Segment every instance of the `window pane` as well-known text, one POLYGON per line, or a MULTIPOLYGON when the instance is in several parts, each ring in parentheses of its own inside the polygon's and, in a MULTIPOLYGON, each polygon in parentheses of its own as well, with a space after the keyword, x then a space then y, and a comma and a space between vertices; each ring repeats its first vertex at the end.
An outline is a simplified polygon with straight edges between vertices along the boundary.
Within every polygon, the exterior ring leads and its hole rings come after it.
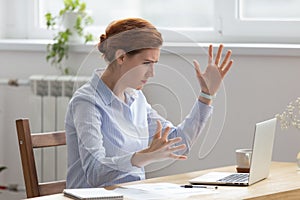
POLYGON ((59 13, 60 8, 64 7, 62 6, 64 5, 62 0, 38 0, 37 7, 39 12, 38 13, 38 17, 37 22, 38 26, 42 28, 46 28, 46 25, 45 14, 49 12, 52 13, 53 16, 57 16, 59 13))
POLYGON ((300 20, 300 1, 298 0, 239 0, 239 15, 240 19, 247 20, 247 19, 251 20, 255 20, 288 21, 296 21, 300 20))
POLYGON ((116 19, 124 18, 129 17, 141 17, 146 19, 150 21, 155 25, 159 27, 176 28, 193 27, 204 28, 211 27, 213 24, 214 13, 213 0, 162 0, 120 0, 106 1, 105 3, 101 3, 98 1, 90 0, 86 0, 88 9, 92 10, 92 14, 95 21, 95 25, 106 26, 110 22, 116 19))
MULTIPOLYGON (((85 0, 87 5, 87 9, 91 11, 91 14, 94 20, 94 26, 106 27, 111 21, 122 18, 133 17, 141 17, 148 20, 158 27, 175 28, 209 28, 213 26, 214 12, 214 0, 157 0, 119 0, 105 1, 85 0)), ((63 5, 63 0, 39 0, 39 26, 43 27, 45 23, 44 16, 46 12, 58 13, 58 11, 63 5)))

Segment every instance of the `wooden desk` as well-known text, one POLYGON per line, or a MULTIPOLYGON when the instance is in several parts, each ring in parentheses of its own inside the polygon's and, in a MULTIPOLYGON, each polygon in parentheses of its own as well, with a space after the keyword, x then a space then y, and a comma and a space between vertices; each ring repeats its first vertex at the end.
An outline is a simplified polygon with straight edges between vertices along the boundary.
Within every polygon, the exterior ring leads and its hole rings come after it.
MULTIPOLYGON (((247 187, 229 186, 219 186, 218 191, 220 192, 216 193, 203 195, 192 196, 186 199, 249 199, 253 200, 278 199, 283 199, 287 200, 300 198, 300 171, 297 171, 297 167, 295 163, 276 162, 272 162, 270 173, 268 178, 253 185, 247 187)), ((230 167, 225 167, 194 172, 168 176, 149 179, 141 181, 128 183, 121 185, 125 185, 141 183, 149 183, 166 182, 180 184, 188 184, 188 180, 200 175, 206 173, 210 171, 235 171, 235 166, 228 166, 230 167)), ((32 198, 32 200, 70 200, 70 198, 64 197, 63 194, 56 194, 42 197, 32 198)))

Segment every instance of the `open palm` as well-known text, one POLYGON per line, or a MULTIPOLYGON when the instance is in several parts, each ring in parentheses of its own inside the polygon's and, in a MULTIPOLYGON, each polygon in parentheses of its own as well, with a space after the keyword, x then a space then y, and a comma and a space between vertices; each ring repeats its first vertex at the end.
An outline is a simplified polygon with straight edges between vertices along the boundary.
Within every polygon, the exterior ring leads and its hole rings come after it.
POLYGON ((229 49, 226 54, 222 62, 221 63, 221 59, 223 48, 223 47, 222 43, 219 47, 215 60, 215 62, 213 62, 213 47, 211 44, 209 47, 208 54, 208 64, 206 69, 203 74, 202 72, 201 72, 199 63, 195 60, 194 61, 194 65, 199 83, 202 91, 203 92, 210 95, 215 95, 221 84, 225 76, 231 67, 233 63, 234 62, 230 59, 232 53, 229 49))

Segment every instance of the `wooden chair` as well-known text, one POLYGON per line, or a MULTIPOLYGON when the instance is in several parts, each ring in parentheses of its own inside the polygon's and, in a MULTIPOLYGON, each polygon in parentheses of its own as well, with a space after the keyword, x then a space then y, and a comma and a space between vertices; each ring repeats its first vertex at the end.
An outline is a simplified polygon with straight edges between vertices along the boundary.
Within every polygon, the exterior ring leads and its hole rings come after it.
POLYGON ((31 134, 30 127, 28 119, 16 119, 16 125, 18 137, 19 147, 22 164, 24 178, 26 189, 27 198, 37 197, 40 196, 52 194, 61 193, 66 186, 66 181, 58 181, 42 183, 39 183, 37 173, 33 149, 34 148, 51 147, 63 145, 66 145, 66 137, 64 131, 53 132, 43 133, 31 134))

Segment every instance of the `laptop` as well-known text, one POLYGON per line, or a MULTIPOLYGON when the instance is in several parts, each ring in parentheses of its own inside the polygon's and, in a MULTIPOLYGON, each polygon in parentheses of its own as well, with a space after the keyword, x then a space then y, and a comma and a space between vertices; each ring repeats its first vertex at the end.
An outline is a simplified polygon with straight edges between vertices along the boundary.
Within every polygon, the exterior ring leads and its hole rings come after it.
POLYGON ((226 185, 243 186, 247 186, 251 185, 268 177, 272 156, 273 147, 276 127, 276 117, 256 124, 255 129, 254 138, 252 146, 252 154, 249 173, 243 173, 221 172, 210 172, 206 174, 202 175, 188 181, 192 184, 196 184, 211 185, 209 184, 218 185, 226 185))

